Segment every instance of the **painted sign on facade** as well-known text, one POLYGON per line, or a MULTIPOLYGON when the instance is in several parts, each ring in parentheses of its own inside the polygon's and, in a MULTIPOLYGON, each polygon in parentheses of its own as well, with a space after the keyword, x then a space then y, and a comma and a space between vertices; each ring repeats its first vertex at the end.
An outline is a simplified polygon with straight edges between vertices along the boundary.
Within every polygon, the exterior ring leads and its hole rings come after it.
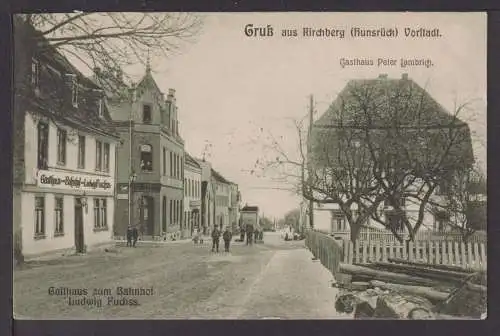
POLYGON ((78 174, 66 172, 60 172, 43 170, 39 170, 37 176, 37 186, 43 188, 48 188, 62 190, 72 190, 91 191, 95 191, 112 194, 113 192, 113 180, 111 177, 90 175, 78 174))

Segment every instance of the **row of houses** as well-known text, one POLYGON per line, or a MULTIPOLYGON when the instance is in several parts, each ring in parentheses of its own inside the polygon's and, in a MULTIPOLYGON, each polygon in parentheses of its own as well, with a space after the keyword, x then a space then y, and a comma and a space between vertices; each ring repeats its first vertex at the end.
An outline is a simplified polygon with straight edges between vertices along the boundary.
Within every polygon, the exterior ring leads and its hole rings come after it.
POLYGON ((126 85, 121 70, 96 68, 91 78, 86 77, 61 54, 49 45, 36 43, 34 37, 37 33, 34 27, 15 21, 15 93, 13 117, 14 135, 13 189, 14 237, 15 255, 29 255, 62 249, 74 249, 78 252, 83 252, 103 243, 109 243, 115 238, 124 237, 129 224, 138 226, 143 239, 161 240, 187 238, 197 229, 207 233, 216 225, 237 227, 240 195, 237 185, 225 178, 203 159, 193 158, 185 149, 185 143, 181 136, 178 107, 174 89, 169 89, 167 96, 159 89, 148 65, 142 79, 136 84, 126 85))

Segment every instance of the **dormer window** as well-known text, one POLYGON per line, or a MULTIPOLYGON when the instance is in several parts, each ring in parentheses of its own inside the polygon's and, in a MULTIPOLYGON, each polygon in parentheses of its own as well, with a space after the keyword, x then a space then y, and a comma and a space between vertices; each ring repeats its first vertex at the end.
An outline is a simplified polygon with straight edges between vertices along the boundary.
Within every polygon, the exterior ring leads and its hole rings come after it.
POLYGON ((98 101, 98 114, 99 118, 103 118, 104 103, 102 98, 101 97, 98 101))
POLYGON ((152 121, 151 116, 151 106, 146 104, 144 104, 143 107, 143 123, 146 124, 151 124, 152 121))
POLYGON ((32 63, 31 80, 31 84, 33 89, 37 90, 39 89, 40 77, 40 64, 38 60, 34 59, 32 59, 32 63))
POLYGON ((72 83, 71 89, 72 99, 72 103, 74 107, 77 107, 78 105, 78 84, 76 79, 75 77, 72 83))

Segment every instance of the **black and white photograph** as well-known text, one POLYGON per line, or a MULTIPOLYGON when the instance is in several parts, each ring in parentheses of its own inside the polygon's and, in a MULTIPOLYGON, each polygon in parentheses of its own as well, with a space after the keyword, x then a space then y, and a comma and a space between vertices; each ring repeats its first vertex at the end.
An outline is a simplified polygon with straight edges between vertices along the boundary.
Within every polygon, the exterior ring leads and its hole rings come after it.
POLYGON ((419 320, 478 320, 487 318, 487 112, 487 14, 483 12, 103 12, 76 12, 13 14, 13 259, 13 318, 20 320, 166 320, 179 319, 268 320, 347 320, 366 319, 419 320))

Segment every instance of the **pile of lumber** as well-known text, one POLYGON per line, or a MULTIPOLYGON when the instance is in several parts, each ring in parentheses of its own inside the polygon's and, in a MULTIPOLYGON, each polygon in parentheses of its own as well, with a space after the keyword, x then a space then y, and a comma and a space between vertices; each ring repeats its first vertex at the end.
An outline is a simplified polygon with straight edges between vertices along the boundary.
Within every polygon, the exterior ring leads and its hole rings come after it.
POLYGON ((344 294, 355 295, 357 303, 368 303, 373 311, 371 315, 386 318, 407 318, 417 310, 425 310, 427 315, 448 314, 465 317, 469 316, 478 317, 486 308, 486 272, 478 272, 454 266, 436 265, 414 262, 398 259, 389 259, 389 262, 379 262, 364 264, 339 264, 340 275, 336 276, 338 282, 336 286, 344 289, 344 294), (464 300, 470 303, 468 307, 464 307, 464 300))

